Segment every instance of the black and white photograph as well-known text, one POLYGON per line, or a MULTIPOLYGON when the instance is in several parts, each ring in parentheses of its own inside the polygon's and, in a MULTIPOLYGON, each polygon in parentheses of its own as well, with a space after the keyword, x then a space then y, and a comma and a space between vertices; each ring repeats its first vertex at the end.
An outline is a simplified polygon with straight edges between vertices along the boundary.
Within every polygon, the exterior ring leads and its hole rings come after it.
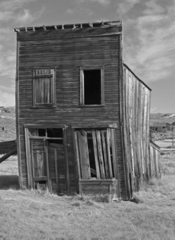
POLYGON ((175 235, 175 0, 0 0, 0 240, 175 240, 175 235))

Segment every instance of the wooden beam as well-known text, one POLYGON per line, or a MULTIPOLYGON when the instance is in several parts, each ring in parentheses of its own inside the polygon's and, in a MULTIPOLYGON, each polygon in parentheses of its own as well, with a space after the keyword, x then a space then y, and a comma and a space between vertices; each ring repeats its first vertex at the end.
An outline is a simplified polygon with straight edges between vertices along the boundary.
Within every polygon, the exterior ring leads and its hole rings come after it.
POLYGON ((110 137, 111 139, 110 129, 107 129, 107 155, 108 159, 109 171, 109 177, 112 178, 113 178, 112 166, 111 161, 110 145, 110 140, 111 142, 110 137))
POLYGON ((107 156, 107 146, 106 142, 107 143, 106 138, 105 134, 106 136, 106 131, 104 130, 105 131, 101 131, 102 144, 103 150, 104 163, 105 167, 105 172, 106 178, 109 178, 109 170, 107 156))
POLYGON ((80 168, 81 170, 80 164, 79 149, 78 145, 78 141, 77 132, 74 132, 75 141, 74 144, 75 142, 75 147, 76 159, 77 163, 78 175, 78 179, 81 179, 82 175, 81 177, 81 172, 80 168))
POLYGON ((80 132, 78 132, 78 141, 80 157, 81 164, 81 168, 82 178, 85 179, 90 179, 91 175, 90 170, 89 155, 88 148, 87 137, 87 133, 84 131, 80 132))
POLYGON ((12 155, 16 154, 17 153, 17 149, 15 148, 13 149, 2 157, 0 159, 0 163, 1 163, 6 160, 6 159, 12 155))
POLYGON ((113 164, 114 172, 114 176, 117 180, 118 176, 117 161, 116 147, 115 134, 114 130, 115 131, 114 129, 110 129, 111 133, 111 137, 112 141, 111 140, 112 148, 112 154, 113 164))
POLYGON ((100 131, 96 131, 97 141, 97 146, 99 161, 100 170, 101 174, 101 178, 104 179, 105 177, 104 163, 103 158, 102 149, 101 140, 100 131))
POLYGON ((67 191, 69 194, 70 190, 70 185, 69 170, 69 166, 68 157, 67 142, 67 136, 66 127, 63 131, 63 137, 64 151, 66 169, 66 185, 67 191))
POLYGON ((96 171, 96 175, 97 179, 100 179, 100 172, 98 159, 97 148, 96 137, 94 129, 92 132, 93 145, 94 155, 95 161, 96 171))

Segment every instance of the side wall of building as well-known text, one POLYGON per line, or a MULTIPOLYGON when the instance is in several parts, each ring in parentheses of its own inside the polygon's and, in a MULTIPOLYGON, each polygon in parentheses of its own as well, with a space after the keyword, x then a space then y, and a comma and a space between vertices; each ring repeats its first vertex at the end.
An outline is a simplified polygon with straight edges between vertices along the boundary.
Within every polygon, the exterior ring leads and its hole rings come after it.
POLYGON ((132 197, 133 191, 139 190, 140 185, 144 180, 148 178, 149 174, 149 129, 150 107, 150 97, 151 92, 149 88, 140 80, 136 77, 134 73, 124 64, 123 70, 123 74, 124 108, 124 136, 125 160, 125 175, 128 188, 128 196, 132 197))

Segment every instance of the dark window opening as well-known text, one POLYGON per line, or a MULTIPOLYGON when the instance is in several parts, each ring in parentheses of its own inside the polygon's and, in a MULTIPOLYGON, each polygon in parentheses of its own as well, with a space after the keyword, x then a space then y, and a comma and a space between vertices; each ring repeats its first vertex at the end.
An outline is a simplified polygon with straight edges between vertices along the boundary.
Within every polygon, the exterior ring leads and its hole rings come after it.
POLYGON ((92 105, 101 104, 101 70, 99 69, 97 70, 84 70, 84 104, 87 105, 92 105))
POLYGON ((63 131, 60 127, 60 129, 56 128, 48 128, 47 131, 47 136, 53 138, 63 138, 63 131))
POLYGON ((46 130, 44 129, 38 129, 38 135, 41 136, 46 136, 46 130))
POLYGON ((49 139, 48 142, 50 144, 63 144, 63 139, 49 139))

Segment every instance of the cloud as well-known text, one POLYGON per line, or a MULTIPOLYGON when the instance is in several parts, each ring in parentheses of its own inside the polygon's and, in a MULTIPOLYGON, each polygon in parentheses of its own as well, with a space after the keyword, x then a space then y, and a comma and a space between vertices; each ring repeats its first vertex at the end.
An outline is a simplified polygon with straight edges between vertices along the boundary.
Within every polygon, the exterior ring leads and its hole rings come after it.
POLYGON ((85 17, 85 16, 89 17, 92 16, 93 12, 92 10, 86 7, 87 8, 85 8, 80 5, 78 7, 70 9, 68 9, 70 8, 66 9, 65 13, 71 15, 77 15, 78 13, 79 17, 81 15, 85 17))
POLYGON ((0 87, 0 97, 1 95, 0 100, 0 106, 14 106, 15 104, 15 96, 14 92, 7 91, 9 90, 7 88, 3 89, 5 88, 1 89, 0 87))
POLYGON ((24 24, 24 23, 28 22, 32 22, 34 20, 34 16, 32 15, 28 9, 23 9, 22 13, 19 13, 16 18, 15 17, 16 22, 20 22, 24 24))
POLYGON ((105 6, 109 5, 111 0, 75 0, 79 3, 82 3, 87 2, 85 3, 90 2, 98 3, 104 6, 105 6))
POLYGON ((31 12, 29 9, 23 9, 19 12, 14 17, 15 22, 23 25, 24 26, 26 24, 28 24, 40 18, 43 13, 45 9, 43 6, 39 11, 32 13, 31 12))
POLYGON ((5 1, 1 0, 0 6, 1 12, 2 10, 5 11, 15 11, 17 9, 21 8, 24 4, 36 1, 37 0, 3 0, 5 1))
POLYGON ((140 0, 125 0, 117 4, 117 15, 122 16, 130 11, 134 6, 136 4, 140 2, 140 0))
POLYGON ((165 12, 165 8, 161 7, 163 6, 158 5, 158 0, 151 0, 147 2, 145 2, 145 4, 147 8, 143 11, 143 14, 151 15, 154 14, 160 14, 165 12))
POLYGON ((125 52, 125 59, 126 61, 140 78, 147 82, 152 81, 156 81, 166 79, 171 76, 169 75, 175 74, 174 66, 175 60, 175 18, 173 21, 170 15, 170 4, 166 8, 161 6, 157 0, 153 0, 151 1, 146 1, 144 7, 137 18, 126 21, 125 38, 126 51, 125 52), (126 38, 128 34, 129 38, 126 38))
POLYGON ((21 23, 26 24, 24 23, 29 23, 39 18, 42 14, 44 10, 43 6, 39 11, 31 13, 29 9, 23 7, 31 2, 37 1, 35 0, 8 0, 6 1, 2 1, 0 4, 0 18, 1 24, 2 26, 3 22, 7 22, 11 21, 13 23, 21 23))
POLYGON ((75 13, 75 9, 71 9, 69 8, 67 9, 66 10, 66 14, 74 14, 75 13))

